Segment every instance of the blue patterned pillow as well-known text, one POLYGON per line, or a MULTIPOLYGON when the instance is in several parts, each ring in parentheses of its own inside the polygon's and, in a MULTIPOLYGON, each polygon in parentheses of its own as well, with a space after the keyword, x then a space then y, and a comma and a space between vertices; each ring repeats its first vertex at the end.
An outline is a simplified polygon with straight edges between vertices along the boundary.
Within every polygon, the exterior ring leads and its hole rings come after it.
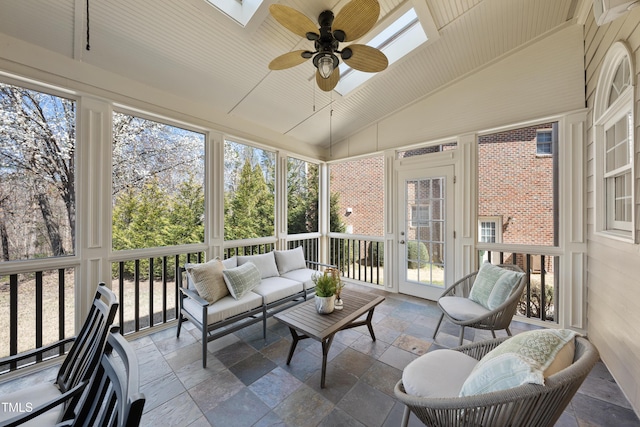
POLYGON ((523 332, 507 340, 485 355, 478 363, 465 381, 460 392, 460 396, 467 396, 487 393, 512 388, 528 383, 544 385, 544 372, 553 362, 557 355, 567 343, 574 339, 576 332, 565 329, 546 329, 523 332))
POLYGON ((237 267, 223 270, 223 274, 225 282, 232 297, 238 300, 260 284, 261 280, 261 274, 257 267, 252 262, 248 262, 237 267))
POLYGON ((469 299, 476 302, 486 308, 488 308, 488 301, 492 291, 496 283, 504 272, 505 270, 486 261, 481 267, 477 274, 472 288, 469 295, 469 299))

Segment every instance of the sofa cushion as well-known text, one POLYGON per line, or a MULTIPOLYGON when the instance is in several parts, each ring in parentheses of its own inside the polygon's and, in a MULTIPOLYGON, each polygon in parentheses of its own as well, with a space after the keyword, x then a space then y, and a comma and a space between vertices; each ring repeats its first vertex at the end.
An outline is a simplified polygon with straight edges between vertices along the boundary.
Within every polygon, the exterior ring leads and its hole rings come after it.
POLYGON ((548 329, 529 331, 519 334, 507 340, 485 355, 475 367, 465 382, 459 396, 466 396, 487 393, 512 388, 528 383, 544 385, 544 372, 552 363, 558 354, 568 342, 574 340, 576 333, 570 330, 562 329, 548 329))
POLYGON ((275 259, 280 276, 291 271, 299 269, 306 269, 306 263, 303 248, 300 246, 294 249, 286 250, 278 250, 274 251, 275 259))
POLYGON ((488 309, 477 303, 467 298, 451 296, 446 296, 439 299, 438 303, 447 314, 453 318, 463 321, 469 320, 486 315, 489 311, 488 309))
POLYGON ((242 265, 249 262, 253 263, 259 271, 262 279, 270 277, 279 276, 278 269, 276 265, 275 256, 273 251, 263 254, 256 255, 240 256, 237 257, 237 262, 238 266, 242 265))
POLYGON ((307 292, 315 287, 315 285, 313 282, 313 275, 318 273, 319 271, 307 268, 303 268, 299 269, 292 270, 286 273, 282 274, 281 278, 282 277, 299 282, 303 283, 304 288, 307 292))
POLYGON ((262 279, 259 285, 252 290, 263 297, 264 304, 269 304, 298 293, 303 292, 303 283, 281 277, 272 277, 270 278, 262 279))
MULTIPOLYGON (((225 297, 213 304, 206 307, 206 317, 205 324, 210 325, 230 318, 260 307, 263 305, 263 297, 252 292, 249 292, 241 298, 237 300, 230 295, 225 297)), ((202 319, 202 307, 190 298, 185 298, 183 302, 183 308, 190 314, 197 319, 202 319)))
POLYGON ((229 269, 230 268, 234 268, 238 266, 238 261, 237 256, 233 255, 232 257, 222 260, 222 264, 223 264, 225 268, 229 269))
POLYGON ((216 258, 205 263, 199 264, 188 263, 184 265, 191 282, 200 296, 210 303, 213 303, 230 294, 223 276, 224 264, 217 258, 216 258))
POLYGON ((425 354, 410 362, 404 369, 402 375, 402 381, 407 394, 422 397, 435 397, 444 398, 457 397, 466 379, 478 362, 475 358, 454 350, 444 349, 438 349, 425 354))
POLYGON ((249 262, 234 268, 223 270, 224 279, 228 288, 229 292, 234 299, 240 299, 247 293, 259 285, 261 280, 259 271, 253 263, 249 262))

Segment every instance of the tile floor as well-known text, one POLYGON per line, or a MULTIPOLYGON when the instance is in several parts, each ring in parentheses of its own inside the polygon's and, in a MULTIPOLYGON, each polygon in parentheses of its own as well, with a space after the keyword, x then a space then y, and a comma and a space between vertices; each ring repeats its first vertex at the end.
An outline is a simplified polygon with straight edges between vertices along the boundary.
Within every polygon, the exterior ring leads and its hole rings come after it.
MULTIPOLYGON (((432 349, 457 345, 458 327, 445 323, 435 343, 431 338, 440 313, 433 303, 410 297, 375 290, 387 299, 376 308, 374 319, 377 341, 373 343, 365 327, 339 332, 335 338, 329 356, 325 389, 320 388, 321 345, 312 339, 299 342, 290 366, 285 365, 291 339, 289 329, 270 318, 266 342, 262 337, 261 325, 254 325, 210 343, 207 369, 202 369, 199 333, 187 322, 180 338, 176 340, 174 327, 132 341, 140 361, 142 390, 147 399, 141 426, 169 426, 399 426, 404 406, 394 399, 393 387, 401 377, 402 369, 412 360, 432 349)), ((598 362, 558 422, 556 426, 640 426, 640 422, 604 365, 598 362)), ((51 369, 0 386, 0 393, 35 381, 55 371, 51 369)), ((465 340, 474 341, 491 338, 490 332, 470 331, 465 340)), ((511 329, 514 334, 533 327, 514 320, 511 329)), ((412 415, 409 426, 422 424, 412 415)), ((361 290, 372 291, 367 288, 350 285, 361 290)))

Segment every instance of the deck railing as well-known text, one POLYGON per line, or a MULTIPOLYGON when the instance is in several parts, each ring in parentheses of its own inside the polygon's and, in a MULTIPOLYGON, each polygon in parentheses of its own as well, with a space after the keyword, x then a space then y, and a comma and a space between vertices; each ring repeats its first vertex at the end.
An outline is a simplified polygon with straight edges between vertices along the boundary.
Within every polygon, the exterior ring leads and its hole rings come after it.
POLYGON ((343 277, 371 284, 379 285, 383 285, 384 247, 384 243, 382 238, 367 236, 351 236, 347 237, 339 236, 332 236, 330 239, 329 258, 329 263, 338 266, 342 273, 343 277))
MULTIPOLYGON (((19 270, 14 267, 0 279, 0 357, 21 353, 74 335, 75 292, 74 287, 77 264, 45 261, 39 269, 32 263, 19 270)), ((112 288, 118 297, 120 304, 117 320, 124 334, 130 334, 171 322, 177 318, 177 295, 176 279, 179 267, 188 262, 204 262, 204 253, 200 251, 189 252, 174 248, 172 253, 159 249, 144 252, 144 256, 128 253, 117 254, 112 260, 112 288)), ((494 263, 515 263, 523 269, 527 276, 527 285, 519 305, 518 314, 530 318, 553 322, 558 322, 559 268, 560 255, 532 250, 493 250, 486 247, 478 252, 479 263, 488 260, 494 263)), ((384 257, 384 243, 382 238, 366 236, 334 236, 329 238, 328 262, 339 267, 344 277, 379 286, 383 283, 384 257)), ((224 256, 266 253, 276 248, 275 239, 260 239, 243 244, 239 241, 225 243, 224 256)), ((314 234, 291 237, 287 242, 287 249, 302 246, 307 260, 321 262, 320 237, 314 234)), ((25 361, 25 366, 63 354, 69 349, 67 344, 41 359, 25 361)), ((18 366, 1 366, 0 372, 17 370, 18 366)))
POLYGON ((184 252, 122 260, 113 262, 112 267, 113 282, 112 289, 117 294, 120 305, 117 316, 123 334, 129 334, 166 323, 177 319, 177 307, 178 293, 176 282, 179 267, 189 262, 203 262, 204 252, 184 252))
POLYGON ((526 251, 528 252, 507 251, 479 250, 478 255, 480 262, 487 261, 494 263, 505 263, 518 265, 526 273, 527 284, 519 303, 517 314, 528 318, 557 323, 559 316, 559 277, 558 270, 560 263, 560 255, 548 254, 541 252, 526 251))
MULTIPOLYGON (((20 353, 47 345, 74 335, 74 279, 76 266, 68 265, 61 265, 56 268, 36 269, 31 263, 29 267, 0 277, 0 338, 0 358, 20 353)), ((19 365, 13 363, 0 367, 0 373, 14 370, 64 354, 71 345, 67 344, 51 351, 47 354, 21 361, 19 365)))

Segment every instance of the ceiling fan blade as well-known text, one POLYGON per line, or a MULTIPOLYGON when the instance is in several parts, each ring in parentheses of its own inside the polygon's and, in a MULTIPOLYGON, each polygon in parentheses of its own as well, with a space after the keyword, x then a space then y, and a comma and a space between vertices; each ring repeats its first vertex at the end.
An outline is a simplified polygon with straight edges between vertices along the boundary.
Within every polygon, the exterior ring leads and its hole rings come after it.
POLYGON ((295 51, 289 52, 279 56, 272 60, 269 64, 269 69, 274 70, 281 70, 293 67, 307 61, 308 57, 302 56, 309 51, 301 50, 297 50, 295 51))
POLYGON ((335 68, 329 78, 325 79, 321 77, 319 70, 316 71, 316 81, 319 88, 324 91, 329 92, 335 88, 340 78, 340 73, 339 68, 335 68))
POLYGON ((344 40, 338 40, 343 42, 353 41, 363 36, 374 26, 378 19, 380 12, 380 6, 377 0, 352 0, 340 10, 334 20, 332 27, 333 31, 340 30, 345 34, 344 40))
POLYGON ((269 8, 270 14, 283 26, 292 32, 302 37, 307 38, 307 33, 311 33, 318 34, 318 27, 312 20, 297 10, 290 7, 278 4, 272 4, 269 8))
POLYGON ((343 50, 343 56, 345 51, 351 50, 351 57, 346 59, 343 58, 344 62, 351 67, 357 70, 367 72, 379 72, 387 68, 388 64, 388 60, 384 53, 377 49, 364 44, 352 44, 343 50))

